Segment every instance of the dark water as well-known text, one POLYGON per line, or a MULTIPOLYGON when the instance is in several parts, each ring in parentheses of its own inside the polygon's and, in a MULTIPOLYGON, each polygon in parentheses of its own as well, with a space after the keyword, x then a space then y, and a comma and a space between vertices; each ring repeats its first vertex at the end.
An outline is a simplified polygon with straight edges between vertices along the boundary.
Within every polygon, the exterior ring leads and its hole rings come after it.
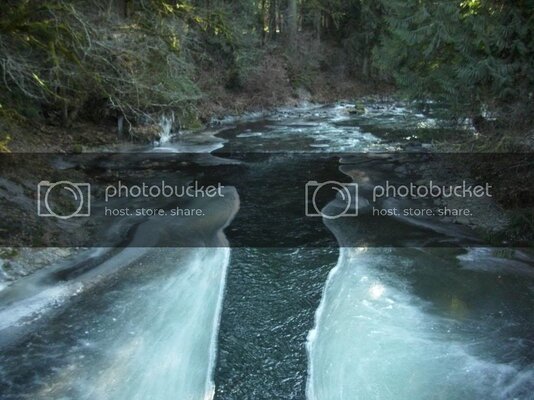
MULTIPOLYGON (((5 300, 0 312, 17 322, 3 324, 0 360, 0 394, 4 399, 169 399, 190 400, 295 399, 343 400, 360 399, 532 399, 534 371, 532 350, 534 273, 529 249, 496 249, 467 246, 456 229, 427 229, 404 220, 385 219, 379 223, 370 218, 327 221, 303 218, 292 199, 302 196, 301 178, 311 169, 318 179, 351 180, 333 164, 321 170, 300 161, 292 165, 287 158, 294 152, 338 153, 391 151, 398 148, 397 141, 442 130, 432 118, 389 104, 370 104, 366 115, 351 116, 343 105, 281 112, 267 118, 222 129, 217 135, 181 136, 155 150, 166 152, 218 151, 213 154, 245 163, 238 169, 217 165, 206 180, 226 179, 233 182, 240 201, 239 209, 223 208, 221 221, 232 220, 221 243, 260 243, 259 247, 215 248, 130 248, 112 255, 88 273, 47 286, 39 279, 27 279, 16 288, 19 293, 35 293, 26 303, 9 304, 5 300), (365 247, 365 239, 373 236, 388 237, 395 246, 365 247), (279 247, 266 247, 262 241, 274 239, 279 247), (294 247, 288 237, 308 246, 294 247), (22 319, 13 316, 34 309, 22 319), (35 292, 42 284, 46 291, 35 292)), ((158 231, 157 224, 144 231, 147 236, 158 231)), ((380 172, 371 164, 369 174, 380 172)))
MULTIPOLYGON (((219 356, 215 376, 217 399, 428 399, 530 398, 533 353, 530 336, 532 309, 532 266, 518 254, 503 260, 488 248, 469 249, 466 238, 456 226, 439 227, 435 232, 397 220, 361 217, 351 220, 339 220, 326 224, 331 232, 318 228, 307 239, 328 245, 332 231, 343 246, 369 241, 375 248, 344 248, 340 259, 339 252, 323 249, 233 249, 219 335, 219 356), (383 242, 405 247, 411 242, 438 245, 443 248, 376 248, 376 237, 387 238, 383 242)), ((431 127, 432 123, 418 116, 376 111, 376 115, 332 121, 331 111, 318 110, 297 122, 284 120, 248 124, 223 131, 219 136, 230 141, 223 149, 237 153, 258 150, 257 143, 267 152, 275 153, 284 148, 294 151, 377 151, 390 150, 394 143, 377 142, 364 134, 358 135, 358 129, 379 132, 386 138, 401 139, 417 138, 418 132, 452 132, 431 127)), ((258 228, 265 221, 250 218, 245 205, 227 233, 230 239, 246 235, 258 228)), ((269 175, 273 168, 272 160, 267 164, 258 163, 249 176, 243 175, 243 183, 269 175)), ((389 177, 393 168, 386 163, 366 160, 369 174, 379 176, 382 168, 389 177)), ((285 196, 273 184, 268 191, 277 198, 285 196)), ((274 213, 271 219, 283 226, 288 223, 274 213)), ((344 180, 331 170, 324 175, 344 180)))
POLYGON ((337 261, 338 250, 325 248, 305 249, 271 249, 259 248, 253 249, 241 248, 233 251, 222 315, 219 336, 219 352, 215 378, 218 399, 243 399, 304 398, 307 373, 306 336, 313 327, 314 315, 319 303, 326 276, 337 261))

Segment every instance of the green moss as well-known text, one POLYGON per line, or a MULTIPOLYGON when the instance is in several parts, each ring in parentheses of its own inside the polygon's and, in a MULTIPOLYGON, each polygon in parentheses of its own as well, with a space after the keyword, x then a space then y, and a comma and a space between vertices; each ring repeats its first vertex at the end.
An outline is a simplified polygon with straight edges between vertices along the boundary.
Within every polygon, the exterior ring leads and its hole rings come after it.
POLYGON ((204 126, 198 118, 195 118, 195 119, 189 122, 187 126, 188 130, 189 129, 195 130, 202 129, 204 126))
POLYGON ((8 145, 11 140, 11 138, 9 134, 5 134, 2 139, 0 135, 0 153, 6 153, 10 152, 8 145))
POLYGON ((197 112, 195 108, 189 107, 180 110, 180 115, 177 117, 180 122, 182 127, 189 130, 196 130, 204 128, 204 126, 200 120, 197 112))
POLYGON ((13 269, 13 267, 11 263, 10 262, 6 262, 5 264, 4 262, 3 269, 4 271, 8 272, 13 269))
POLYGON ((363 102, 359 101, 357 101, 354 107, 355 108, 350 109, 349 112, 351 114, 361 115, 365 114, 366 110, 364 105, 363 102))
POLYGON ((0 251, 0 258, 7 259, 12 259, 16 257, 19 253, 18 249, 12 248, 1 248, 0 251))

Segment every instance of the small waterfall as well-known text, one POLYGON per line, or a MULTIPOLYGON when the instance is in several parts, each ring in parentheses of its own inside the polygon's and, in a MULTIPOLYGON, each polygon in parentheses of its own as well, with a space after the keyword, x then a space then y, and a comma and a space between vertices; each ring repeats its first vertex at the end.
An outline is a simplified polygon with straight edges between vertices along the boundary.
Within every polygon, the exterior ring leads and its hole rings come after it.
POLYGON ((161 144, 166 143, 170 141, 173 135, 172 133, 172 129, 175 121, 175 115, 173 111, 170 115, 170 116, 165 115, 161 115, 159 124, 161 129, 160 137, 159 142, 161 144))

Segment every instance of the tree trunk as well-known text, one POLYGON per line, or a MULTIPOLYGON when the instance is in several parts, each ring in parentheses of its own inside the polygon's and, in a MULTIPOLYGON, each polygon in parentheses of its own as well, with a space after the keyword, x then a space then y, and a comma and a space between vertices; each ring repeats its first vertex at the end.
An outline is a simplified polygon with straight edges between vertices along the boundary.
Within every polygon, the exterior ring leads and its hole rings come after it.
POLYGON ((288 0, 287 18, 288 38, 288 44, 290 49, 293 50, 296 48, 297 33, 298 29, 297 8, 297 0, 288 0))
POLYGON ((271 39, 275 39, 277 32, 277 0, 270 0, 269 15, 269 35, 271 39))
POLYGON ((315 36, 317 41, 320 42, 321 40, 322 20, 322 13, 320 9, 316 9, 314 12, 314 22, 315 36))
POLYGON ((363 57, 362 69, 362 73, 364 77, 368 78, 370 77, 369 58, 367 54, 363 57))
POLYGON ((119 17, 123 19, 128 17, 128 0, 115 0, 115 4, 116 12, 119 17))
POLYGON ((261 8, 259 25, 260 31, 261 41, 262 47, 265 43, 266 39, 265 25, 266 21, 266 0, 261 0, 261 8))

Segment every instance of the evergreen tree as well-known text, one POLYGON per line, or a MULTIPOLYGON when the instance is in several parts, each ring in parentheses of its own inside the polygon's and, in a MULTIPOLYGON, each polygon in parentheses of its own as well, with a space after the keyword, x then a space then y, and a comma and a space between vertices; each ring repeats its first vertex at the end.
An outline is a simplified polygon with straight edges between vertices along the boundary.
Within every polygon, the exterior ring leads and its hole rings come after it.
POLYGON ((486 111, 496 112, 500 116, 516 122, 530 120, 534 86, 533 62, 534 58, 534 5, 532 0, 501 1, 497 0, 478 0, 456 1, 383 0, 388 29, 382 40, 380 48, 375 52, 375 59, 385 75, 393 78, 399 87, 412 98, 435 99, 448 105, 459 115, 469 115, 479 118, 486 111))

